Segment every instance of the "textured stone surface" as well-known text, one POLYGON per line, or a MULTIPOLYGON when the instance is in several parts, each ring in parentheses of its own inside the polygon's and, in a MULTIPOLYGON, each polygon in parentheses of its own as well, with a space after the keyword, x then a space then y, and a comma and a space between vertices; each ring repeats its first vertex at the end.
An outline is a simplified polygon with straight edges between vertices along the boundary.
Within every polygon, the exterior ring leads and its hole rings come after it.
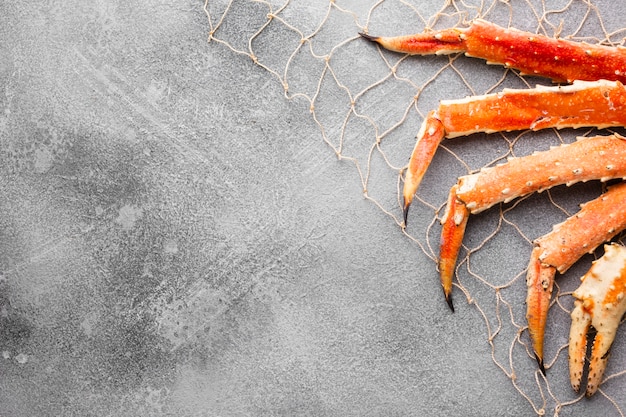
MULTIPOLYGON (((285 100, 281 86, 247 58, 207 41, 208 26, 201 2, 77 1, 65 2, 4 2, 0 8, 0 352, 0 416, 10 416, 429 415, 435 416, 530 415, 533 411, 504 374, 493 365, 481 315, 458 294, 456 315, 450 315, 442 299, 433 264, 372 204, 361 197, 360 183, 348 163, 338 161, 326 145, 304 104, 285 100)), ((553 375, 567 375, 562 362, 553 375)), ((519 372, 534 372, 532 360, 519 372)))

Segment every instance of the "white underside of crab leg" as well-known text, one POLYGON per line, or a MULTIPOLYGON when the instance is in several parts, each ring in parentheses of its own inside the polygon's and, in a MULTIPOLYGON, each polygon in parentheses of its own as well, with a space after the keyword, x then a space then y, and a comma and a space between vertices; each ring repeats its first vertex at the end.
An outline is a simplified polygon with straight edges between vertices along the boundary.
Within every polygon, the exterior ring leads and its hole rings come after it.
POLYGON ((587 397, 593 395, 601 382, 606 366, 613 341, 621 319, 626 311, 626 248, 619 245, 605 245, 605 255, 594 263, 592 267, 582 279, 582 285, 572 294, 576 299, 574 309, 571 314, 572 320, 569 345, 570 373, 572 386, 577 392, 580 388, 587 343, 587 334, 591 325, 597 331, 592 348, 586 392, 587 397))

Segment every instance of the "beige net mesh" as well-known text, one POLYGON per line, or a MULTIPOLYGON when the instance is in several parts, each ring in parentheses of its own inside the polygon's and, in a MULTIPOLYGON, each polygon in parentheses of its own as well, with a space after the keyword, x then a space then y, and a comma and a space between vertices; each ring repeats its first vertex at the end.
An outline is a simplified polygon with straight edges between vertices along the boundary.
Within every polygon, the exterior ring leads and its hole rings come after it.
MULTIPOLYGON (((209 42, 230 49, 233 53, 247 56, 284 87, 286 99, 305 104, 319 128, 324 141, 340 160, 352 163, 365 197, 402 228, 401 192, 402 175, 424 115, 438 105, 439 100, 494 92, 506 88, 525 88, 538 83, 549 85, 550 81, 519 76, 516 72, 458 55, 413 57, 387 52, 361 39, 358 32, 384 36, 421 32, 426 28, 438 29, 457 26, 479 17, 503 26, 594 43, 621 44, 626 33, 611 1, 481 0, 454 1, 352 0, 319 1, 291 0, 207 0, 205 6, 210 29, 209 42)), ((580 407, 581 397, 573 393, 566 378, 545 377, 528 366, 532 356, 526 329, 523 282, 533 240, 551 230, 547 225, 560 222, 578 210, 578 205, 599 195, 603 186, 590 183, 552 189, 485 212, 470 219, 457 271, 456 300, 461 303, 460 289, 485 319, 486 338, 492 349, 493 365, 500 368, 538 416, 580 407)), ((409 224, 403 233, 433 261, 429 268, 435 268, 440 219, 449 188, 458 177, 511 156, 520 156, 595 132, 591 129, 584 131, 557 130, 476 135, 460 140, 444 141, 422 183, 409 215, 409 224)), ((567 368, 567 337, 572 305, 571 294, 579 280, 560 278, 547 329, 546 366, 567 368)), ((622 358, 624 350, 615 347, 604 384, 594 400, 622 415, 626 401, 620 393, 626 383, 622 358)), ((590 267, 591 255, 567 272, 568 277, 579 277, 590 267)))

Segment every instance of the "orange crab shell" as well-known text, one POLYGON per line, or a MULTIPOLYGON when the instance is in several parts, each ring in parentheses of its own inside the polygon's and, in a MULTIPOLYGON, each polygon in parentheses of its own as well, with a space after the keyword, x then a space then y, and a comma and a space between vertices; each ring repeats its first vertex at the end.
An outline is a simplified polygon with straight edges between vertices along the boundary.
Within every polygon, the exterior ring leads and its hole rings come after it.
POLYGON ((626 88, 621 82, 604 80, 595 82, 577 81, 573 85, 557 87, 540 87, 530 90, 506 89, 499 93, 478 96, 457 100, 443 100, 437 110, 430 112, 424 121, 417 138, 406 173, 403 191, 403 206, 405 225, 409 206, 430 163, 440 141, 446 137, 450 138, 480 132, 489 132, 529 129, 537 130, 552 127, 556 128, 589 126, 604 127, 626 125, 626 88))
POLYGON ((626 82, 626 49, 581 43, 532 34, 514 29, 505 29, 491 23, 481 20, 476 20, 463 35, 467 49, 467 55, 487 59, 488 63, 502 63, 507 67, 511 67, 519 70, 523 73, 533 75, 540 74, 556 81, 591 80, 610 79, 626 82))
POLYGON ((588 138, 582 138, 571 144, 556 148, 566 152, 539 152, 523 158, 510 158, 507 163, 494 167, 483 168, 479 173, 461 177, 456 192, 457 196, 473 214, 480 212, 502 201, 506 202, 523 195, 536 191, 540 191, 559 184, 567 184, 594 179, 626 178, 626 138, 616 135, 588 138))
MULTIPOLYGON (((599 197, 582 205, 580 211, 563 222, 554 226, 551 232, 535 240, 526 278, 528 289, 526 302, 528 327, 535 355, 541 369, 543 370, 543 351, 545 328, 555 275, 557 270, 561 273, 565 272, 586 253, 591 253, 601 244, 609 240, 622 230, 626 229, 626 181, 609 187, 608 191, 599 197)), ((570 369, 576 366, 575 361, 570 360, 570 369)))
POLYGON ((578 81, 571 85, 556 87, 539 86, 531 90, 522 90, 504 89, 501 93, 470 97, 458 100, 442 100, 435 116, 443 123, 447 138, 467 135, 478 132, 492 133, 502 131, 522 130, 526 129, 537 130, 551 127, 555 128, 593 126, 600 128, 626 125, 626 89, 622 83, 606 81, 586 82, 578 81))
POLYGON ((398 52, 418 55, 447 54, 465 52, 467 56, 485 59, 489 64, 499 64, 519 70, 524 74, 539 75, 558 81, 588 80, 588 81, 604 79, 626 82, 626 48, 587 44, 554 38, 514 29, 507 29, 480 19, 472 21, 468 28, 457 28, 426 32, 412 35, 393 37, 377 37, 361 34, 365 38, 379 44, 386 49, 398 52))
POLYGON ((552 232, 535 240, 534 244, 541 248, 541 252, 538 258, 542 263, 555 267, 559 273, 564 273, 585 253, 591 253, 602 243, 611 239, 618 233, 626 228, 626 183, 622 182, 609 188, 609 191, 598 198, 581 205, 581 211, 565 221, 554 226, 552 232))

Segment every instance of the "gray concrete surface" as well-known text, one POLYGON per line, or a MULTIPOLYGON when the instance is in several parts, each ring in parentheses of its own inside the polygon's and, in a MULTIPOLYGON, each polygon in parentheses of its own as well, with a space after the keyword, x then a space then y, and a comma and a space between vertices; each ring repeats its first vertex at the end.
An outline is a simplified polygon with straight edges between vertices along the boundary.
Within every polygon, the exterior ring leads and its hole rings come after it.
MULTIPOLYGON (((323 142, 304 102, 285 100, 282 87, 261 68, 219 44, 207 44, 208 22, 200 1, 115 2, 98 0, 89 2, 3 2, 0 8, 0 359, 0 416, 353 416, 428 415, 437 416, 534 415, 533 409, 493 361, 481 313, 456 292, 457 312, 452 316, 443 303, 432 262, 373 204, 364 198, 352 164, 338 160, 323 142)), ((563 409, 561 415, 616 414, 615 408, 602 397, 563 409)), ((548 374, 558 391, 568 393, 564 355, 548 374)), ((533 380, 536 366, 529 357, 515 371, 533 380)), ((568 325, 566 315, 549 328, 561 342, 568 325)), ((475 221, 474 232, 490 220, 484 217, 475 221)), ((504 249, 493 248, 494 259, 502 259, 504 249)), ((617 393, 625 381, 617 379, 612 388, 617 393)), ((521 305, 523 285, 516 287, 521 305)))

